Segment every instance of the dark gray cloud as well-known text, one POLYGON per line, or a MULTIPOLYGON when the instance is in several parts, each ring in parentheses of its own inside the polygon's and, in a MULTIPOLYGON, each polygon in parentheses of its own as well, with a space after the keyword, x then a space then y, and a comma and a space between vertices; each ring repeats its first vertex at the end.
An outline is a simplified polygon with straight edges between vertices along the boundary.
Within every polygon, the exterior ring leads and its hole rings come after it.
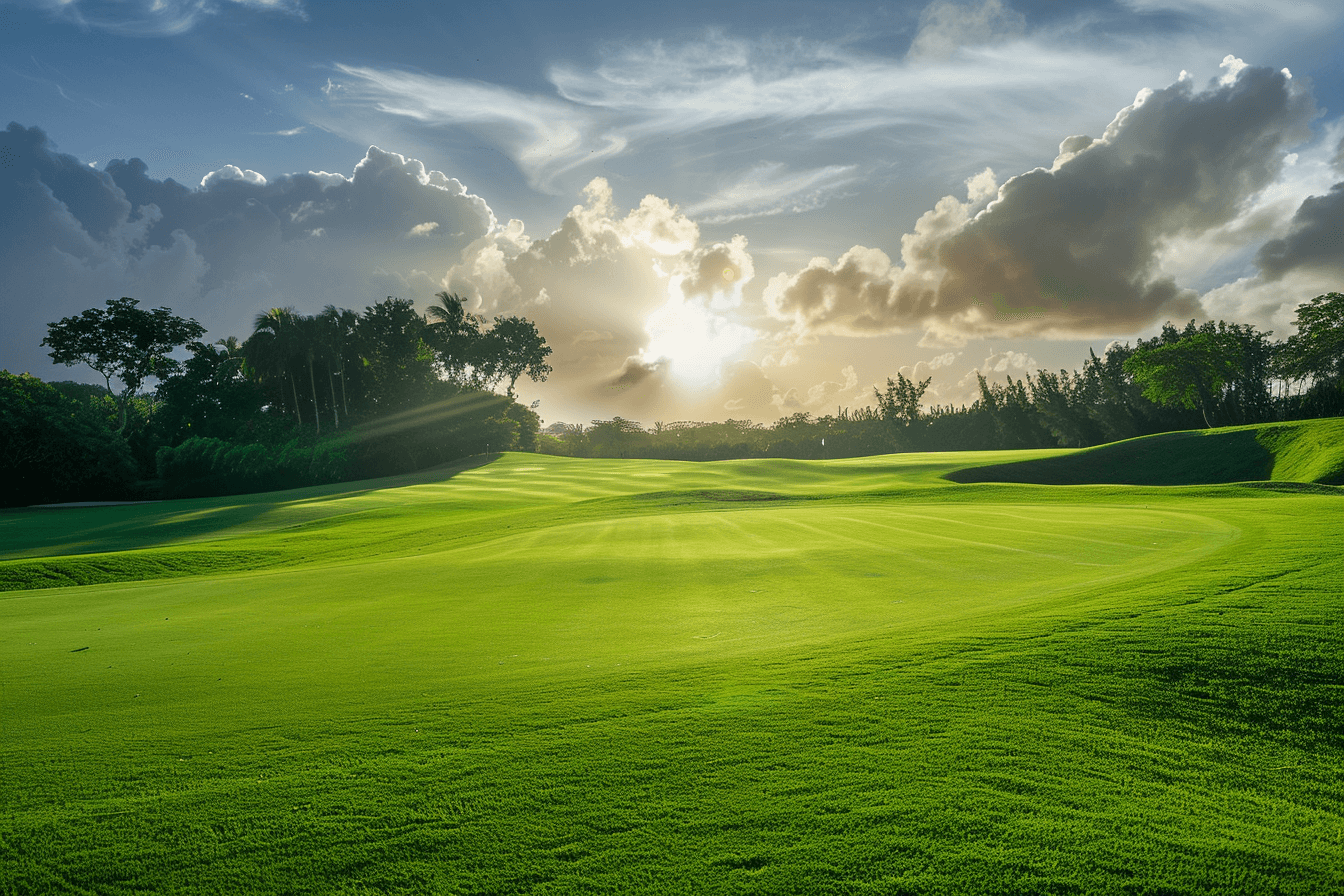
MULTIPOLYGON (((765 295, 769 309, 799 330, 864 334, 930 326, 970 333, 1088 334, 1113 331, 1132 332, 1164 318, 1185 318, 1201 312, 1197 295, 1162 272, 1158 257, 1167 240, 1203 234, 1236 219, 1256 193, 1277 179, 1288 149, 1308 138, 1315 107, 1309 93, 1281 70, 1247 67, 1229 56, 1223 76, 1198 92, 1188 76, 1161 90, 1145 90, 1112 121, 1101 138, 1069 137, 1051 168, 1040 168, 1007 180, 991 203, 977 212, 975 179, 969 182, 971 202, 945 198, 903 240, 901 266, 879 251, 856 246, 833 264, 821 258, 791 277, 772 281, 765 295)), ((1330 217, 1322 206, 1303 230, 1330 217)))
POLYGON ((1344 181, 1334 185, 1326 195, 1308 197, 1295 212, 1287 236, 1267 242, 1260 250, 1256 260, 1266 278, 1272 280, 1281 278, 1290 271, 1303 268, 1316 272, 1344 275, 1344 181))
POLYGON ((490 232, 496 222, 487 204, 456 181, 413 160, 371 147, 350 177, 320 172, 284 175, 270 180, 233 165, 207 175, 197 189, 152 177, 140 159, 114 160, 101 172, 56 149, 40 129, 11 124, 0 136, 0 204, 7 210, 0 222, 0 270, 4 270, 3 299, 5 325, 0 332, 0 366, 38 371, 47 363, 39 345, 48 322, 125 294, 197 318, 217 335, 247 335, 254 314, 274 305, 293 305, 310 312, 327 303, 363 307, 390 293, 426 300, 466 246, 490 232))

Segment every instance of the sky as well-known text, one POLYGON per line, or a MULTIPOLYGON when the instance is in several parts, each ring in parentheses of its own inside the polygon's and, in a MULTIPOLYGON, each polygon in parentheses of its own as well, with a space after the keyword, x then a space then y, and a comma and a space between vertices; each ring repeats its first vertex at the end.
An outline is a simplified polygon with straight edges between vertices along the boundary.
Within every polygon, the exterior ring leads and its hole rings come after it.
POLYGON ((54 366, 40 345, 48 323, 123 295, 200 320, 211 339, 249 336, 256 314, 278 305, 313 314, 328 304, 360 310, 392 294, 426 309, 438 291, 456 292, 484 319, 517 313, 534 321, 553 349, 551 378, 517 389, 549 425, 624 417, 642 423, 777 418, 870 405, 889 377, 932 378, 925 403, 956 406, 975 400, 978 373, 995 380, 1081 366, 1088 353, 1155 334, 1165 322, 1226 319, 1289 336, 1296 307, 1344 280, 1344 4, 1329 0, 1276 4, 1243 0, 935 0, 931 2, 601 2, 385 3, 297 0, 0 0, 0 308, 0 368, 55 379, 99 380, 90 370, 54 366))

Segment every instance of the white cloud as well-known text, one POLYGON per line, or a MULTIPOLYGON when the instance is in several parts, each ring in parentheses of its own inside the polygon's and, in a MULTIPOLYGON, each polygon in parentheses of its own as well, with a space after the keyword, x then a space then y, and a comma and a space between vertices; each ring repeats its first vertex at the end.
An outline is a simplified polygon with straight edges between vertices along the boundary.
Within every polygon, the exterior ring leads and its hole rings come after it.
POLYGON ((253 315, 267 307, 292 304, 309 314, 328 303, 362 307, 391 294, 422 300, 440 288, 442 265, 496 225, 489 207, 455 180, 404 157, 371 147, 350 178, 324 173, 266 176, 231 164, 206 176, 197 190, 150 178, 141 160, 114 161, 102 172, 53 150, 42 131, 13 125, 0 133, 0 144, 19 164, 0 171, 0 203, 7 211, 0 225, 0 269, 5 272, 6 287, 28 298, 20 307, 6 307, 0 346, 5 365, 41 371, 49 364, 39 345, 47 323, 120 295, 134 296, 147 306, 167 305, 179 314, 198 318, 213 336, 248 336, 253 315), (409 241, 406 234, 418 227, 422 235, 409 241))
POLYGON ((256 186, 265 186, 267 181, 265 177, 258 172, 248 169, 244 170, 234 165, 229 164, 204 176, 200 183, 200 189, 208 190, 219 184, 228 181, 239 181, 256 186))
POLYGON ((898 371, 907 378, 913 381, 919 381, 931 376, 933 372, 951 365, 960 354, 949 351, 930 359, 918 361, 913 365, 902 366, 898 371))
POLYGON ((328 98, 369 105, 385 113, 435 125, 458 125, 481 129, 504 145, 535 186, 545 187, 551 178, 581 162, 604 157, 625 148, 622 138, 599 133, 599 120, 587 111, 559 99, 522 93, 509 88, 472 81, 395 70, 337 64, 347 79, 338 89, 328 81, 328 98))
MULTIPOLYGON (((1241 219, 1246 208, 1280 177, 1288 150, 1307 139, 1314 106, 1308 93, 1280 72, 1224 60, 1225 76, 1198 92, 1187 77, 1161 90, 1144 90, 1116 116, 1100 138, 1071 137, 1063 141, 1055 164, 1008 179, 985 208, 976 210, 993 188, 992 171, 967 180, 968 201, 946 196, 903 237, 900 265, 879 250, 856 245, 834 262, 818 257, 799 272, 772 277, 763 294, 768 312, 797 331, 857 335, 927 329, 921 345, 955 345, 955 334, 1087 335, 1110 331, 1132 332, 1168 317, 1182 319, 1203 313, 1194 290, 1179 286, 1158 264, 1170 241, 1216 233, 1241 219)), ((1304 242, 1335 258, 1341 253, 1321 241, 1339 215, 1331 197, 1299 209, 1297 223, 1304 242)), ((1262 260, 1276 257, 1273 244, 1261 253, 1262 260)), ((1309 250, 1283 249, 1295 258, 1309 250)))
POLYGON ((964 47, 1004 42, 1024 34, 1025 17, 997 0, 983 0, 979 3, 957 3, 950 0, 935 0, 921 12, 919 29, 907 54, 910 59, 943 59, 951 56, 964 47))
POLYGON ((719 189, 713 194, 687 208, 687 214, 709 223, 726 223, 746 218, 812 210, 823 206, 831 195, 854 180, 857 165, 833 165, 802 171, 790 171, 780 162, 762 162, 731 183, 719 189))
POLYGON ((93 0, 47 0, 42 4, 55 17, 86 28, 133 36, 170 36, 186 33, 207 18, 241 9, 280 13, 306 20, 307 15, 301 0, 131 0, 110 4, 93 0))
MULTIPOLYGON (((710 30, 699 39, 679 44, 661 40, 606 45, 601 62, 591 69, 561 62, 548 70, 555 94, 524 92, 503 86, 374 66, 338 65, 345 89, 332 111, 349 110, 348 131, 360 134, 369 109, 425 125, 467 128, 503 147, 534 187, 555 192, 559 176, 573 169, 715 131, 715 140, 731 147, 771 145, 781 152, 771 163, 743 173, 735 182, 713 184, 695 203, 696 212, 720 220, 820 204, 842 184, 864 175, 858 166, 872 166, 874 144, 856 138, 880 133, 885 153, 919 151, 923 166, 949 172, 984 154, 985 141, 1029 143, 1087 116, 1115 81, 1148 79, 1167 67, 1091 41, 1066 41, 1053 34, 1006 44, 979 45, 959 53, 954 63, 931 58, 913 62, 868 53, 848 44, 804 39, 740 39, 710 30), (771 184, 788 194, 788 202, 769 203, 771 184), (1105 79, 1079 79, 1079 71, 1105 72, 1105 79), (822 146, 830 158, 820 166, 814 159, 822 146)), ((975 8, 995 20, 995 2, 975 8)))

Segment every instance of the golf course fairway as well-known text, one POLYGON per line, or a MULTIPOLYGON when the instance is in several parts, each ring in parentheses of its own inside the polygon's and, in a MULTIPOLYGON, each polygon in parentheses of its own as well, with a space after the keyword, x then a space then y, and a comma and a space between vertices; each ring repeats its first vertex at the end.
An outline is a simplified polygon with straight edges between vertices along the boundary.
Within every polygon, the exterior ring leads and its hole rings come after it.
POLYGON ((910 454, 828 461, 749 460, 702 463, 493 455, 406 477, 269 494, 98 507, 31 508, 0 513, 0 893, 433 893, 1316 894, 1344 889, 1344 488, 1287 482, 1133 485, 947 481, 955 471, 1069 456, 1067 451, 910 454))

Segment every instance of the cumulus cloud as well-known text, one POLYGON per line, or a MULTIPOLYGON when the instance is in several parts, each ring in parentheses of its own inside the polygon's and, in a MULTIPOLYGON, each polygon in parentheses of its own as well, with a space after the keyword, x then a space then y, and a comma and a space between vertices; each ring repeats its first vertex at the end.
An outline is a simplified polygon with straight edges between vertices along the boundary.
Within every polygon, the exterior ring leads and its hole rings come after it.
POLYGON ((799 355, 794 348, 790 347, 785 350, 777 359, 773 353, 767 355, 763 360, 761 364, 762 367, 786 367, 795 365, 799 363, 801 359, 799 355))
MULTIPOLYGON (((925 395, 925 404, 939 404, 946 403, 956 405, 973 402, 979 395, 979 377, 983 376, 989 382, 1003 382, 1010 377, 1015 380, 1021 380, 1030 375, 1035 375, 1041 369, 1037 360, 1027 353, 1010 350, 998 351, 992 348, 978 367, 964 368, 961 376, 954 381, 946 377, 935 377, 925 395)), ((956 355, 937 366, 949 369, 956 361, 956 355)))
MULTIPOLYGON (((954 344, 949 334, 1089 335, 1118 329, 1129 333, 1166 318, 1186 318, 1202 313, 1196 292, 1178 285, 1157 263, 1167 241, 1224 227, 1281 173, 1287 150, 1306 139, 1315 109, 1310 95, 1284 72, 1247 66, 1228 56, 1223 77, 1197 91, 1187 75, 1165 89, 1141 91, 1133 104, 1121 110, 1099 138, 1071 137, 1062 142, 1055 164, 1008 179, 983 209, 976 207, 990 191, 987 174, 967 181, 967 201, 945 196, 903 239, 900 265, 879 250, 856 245, 833 263, 821 257, 797 273, 773 277, 764 293, 768 311, 800 332, 871 334, 926 328, 926 344, 954 344)), ((1324 201, 1302 217, 1302 232, 1309 238, 1334 212, 1324 201)))
POLYGON ((840 370, 845 382, 824 381, 808 388, 805 393, 800 393, 798 389, 791 388, 781 393, 777 391, 772 397, 772 404, 779 413, 786 415, 803 411, 827 413, 827 409, 835 402, 843 404, 853 399, 866 400, 867 396, 854 394, 859 382, 857 374, 853 366, 849 365, 840 370))
POLYGON ((134 296, 147 306, 164 304, 205 324, 215 336, 248 335, 253 315, 267 307, 292 304, 310 313, 329 303, 362 307, 393 293, 419 299, 438 288, 441 278, 424 272, 443 269, 473 241, 498 228, 487 204, 457 181, 405 157, 371 147, 349 177, 324 172, 268 177, 233 164, 205 176, 197 189, 151 177, 140 159, 112 161, 101 172, 55 149, 40 129, 11 124, 0 136, 0 147, 13 164, 0 170, 0 200, 7 212, 0 224, 0 269, 5 270, 6 294, 25 299, 7 304, 0 345, 5 364, 40 371, 50 364, 39 345, 47 323, 122 295, 134 296), (418 227, 421 235, 410 241, 405 235, 418 227))
POLYGON ((1257 254, 1257 263, 1268 280, 1277 280, 1292 269, 1308 269, 1339 277, 1344 275, 1344 182, 1336 183, 1326 195, 1308 197, 1294 214, 1287 235, 1266 243, 1257 254))
POLYGON ((608 181, 596 177, 583 189, 583 198, 548 236, 533 239, 517 221, 474 241, 444 276, 445 288, 464 296, 473 312, 489 315, 543 293, 547 301, 526 307, 554 349, 551 364, 566 373, 535 389, 547 397, 548 407, 598 406, 626 417, 683 415, 691 408, 711 419, 732 401, 735 414, 768 415, 775 387, 759 368, 742 357, 759 335, 746 321, 743 290, 755 278, 755 267, 745 236, 704 242, 697 225, 668 200, 648 194, 632 209, 619 208, 608 181))
POLYGON ((208 190, 218 184, 228 181, 238 181, 255 186, 266 186, 266 178, 258 172, 248 169, 241 169, 234 165, 230 164, 220 169, 209 173, 202 178, 200 184, 201 190, 208 190))
POLYGON ((902 366, 898 371, 907 378, 913 381, 920 381, 931 376, 933 372, 950 366, 960 354, 949 351, 927 360, 921 360, 912 365, 902 366))

